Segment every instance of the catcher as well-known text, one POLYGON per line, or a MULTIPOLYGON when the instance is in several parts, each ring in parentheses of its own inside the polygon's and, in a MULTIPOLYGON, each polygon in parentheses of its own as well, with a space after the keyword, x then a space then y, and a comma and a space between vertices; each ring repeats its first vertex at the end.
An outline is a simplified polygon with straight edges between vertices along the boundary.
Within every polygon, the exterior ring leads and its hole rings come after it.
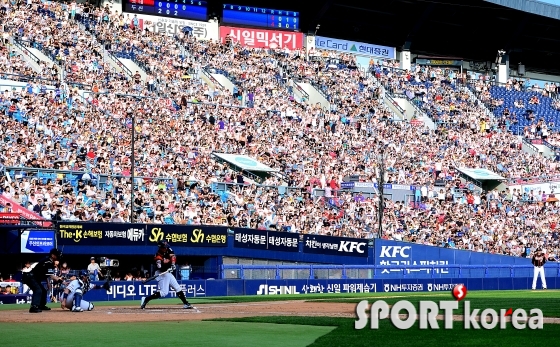
POLYGON ((65 288, 62 295, 61 304, 61 309, 68 309, 74 312, 90 311, 94 309, 94 304, 82 299, 83 296, 91 289, 105 289, 106 291, 110 289, 110 285, 107 280, 103 285, 97 285, 89 283, 89 275, 87 271, 81 271, 79 277, 73 276, 70 278, 70 282, 66 284, 65 288))

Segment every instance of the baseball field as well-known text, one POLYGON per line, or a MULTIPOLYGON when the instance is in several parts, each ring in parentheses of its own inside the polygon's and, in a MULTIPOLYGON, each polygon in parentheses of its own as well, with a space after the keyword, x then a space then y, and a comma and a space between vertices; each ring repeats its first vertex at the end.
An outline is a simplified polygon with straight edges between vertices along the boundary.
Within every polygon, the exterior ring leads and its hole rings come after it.
POLYGON ((397 330, 388 319, 382 320, 378 330, 370 330, 369 325, 363 330, 354 330, 356 304, 363 299, 370 301, 383 300, 392 305, 401 300, 408 300, 418 307, 418 302, 422 300, 438 301, 453 300, 451 293, 382 293, 250 296, 189 299, 198 309, 185 311, 177 298, 153 301, 145 310, 139 310, 139 302, 124 301, 116 302, 95 302, 95 311, 76 313, 61 310, 58 304, 48 304, 53 310, 35 314, 28 313, 28 305, 0 305, 0 344, 8 346, 171 346, 264 346, 268 347, 343 346, 524 346, 530 344, 557 346, 560 339, 560 291, 491 291, 469 292, 466 299, 470 301, 471 309, 524 309, 528 312, 534 307, 542 310, 545 324, 542 330, 515 330, 509 322, 506 330, 465 330, 463 326, 461 305, 454 318, 454 330, 445 330, 441 321, 439 330, 420 330, 417 323, 409 330, 397 330))

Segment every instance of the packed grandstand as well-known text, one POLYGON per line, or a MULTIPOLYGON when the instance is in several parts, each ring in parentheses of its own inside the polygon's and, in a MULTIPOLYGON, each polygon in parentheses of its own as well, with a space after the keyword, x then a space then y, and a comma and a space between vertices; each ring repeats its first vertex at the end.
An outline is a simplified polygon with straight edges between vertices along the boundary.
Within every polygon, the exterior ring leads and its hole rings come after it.
MULTIPOLYGON (((537 247, 544 247, 551 259, 559 259, 559 207, 553 191, 507 189, 486 191, 458 173, 458 167, 483 168, 500 174, 510 182, 549 181, 560 173, 556 158, 526 150, 523 139, 540 139, 556 146, 555 126, 558 114, 556 84, 541 88, 510 80, 506 86, 497 86, 486 80, 444 68, 415 65, 402 71, 394 60, 372 60, 367 68, 359 68, 354 56, 333 51, 247 48, 238 43, 202 41, 182 31, 171 37, 136 28, 129 17, 103 8, 83 8, 79 3, 74 15, 66 4, 35 1, 15 5, 3 3, 0 74, 4 80, 25 82, 21 88, 0 87, 0 165, 4 173, 0 179, 0 189, 5 197, 49 220, 131 222, 182 224, 211 224, 363 238, 376 237, 523 257, 537 247), (378 195, 343 189, 343 182, 353 176, 364 182, 379 182, 381 154, 385 159, 384 183, 414 186, 413 198, 402 202, 386 198, 382 235, 378 235, 378 195), (279 171, 259 179, 214 159, 213 152, 245 155, 279 171), (383 100, 390 96, 403 95, 414 101, 419 115, 426 114, 436 125, 434 130, 419 122, 398 119, 383 100), (306 81, 326 97, 331 107, 315 104, 295 94, 295 81, 306 81), (200 70, 220 71, 236 84, 233 92, 220 86, 211 89, 200 76, 200 70), (36 48, 52 59, 53 64, 40 63, 33 67, 12 49, 17 45, 36 48), (143 71, 120 71, 106 61, 105 54, 132 58, 143 71), (136 134, 134 198, 131 202, 131 130, 136 134)), ((13 206, 6 205, 3 212, 13 212, 13 206)))

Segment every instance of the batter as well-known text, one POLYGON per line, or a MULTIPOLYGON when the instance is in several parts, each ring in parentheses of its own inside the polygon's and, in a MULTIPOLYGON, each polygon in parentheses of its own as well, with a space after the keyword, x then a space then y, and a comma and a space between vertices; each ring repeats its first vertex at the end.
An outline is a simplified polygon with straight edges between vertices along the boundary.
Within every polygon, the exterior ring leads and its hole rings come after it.
POLYGON ((176 257, 172 249, 171 249, 166 241, 158 241, 158 250, 154 258, 158 270, 154 273, 159 276, 156 279, 158 283, 158 291, 147 297, 142 297, 140 308, 144 310, 146 306, 151 300, 165 297, 169 292, 169 287, 173 288, 184 305, 183 308, 188 309, 195 309, 187 300, 185 295, 173 274, 176 268, 176 257))

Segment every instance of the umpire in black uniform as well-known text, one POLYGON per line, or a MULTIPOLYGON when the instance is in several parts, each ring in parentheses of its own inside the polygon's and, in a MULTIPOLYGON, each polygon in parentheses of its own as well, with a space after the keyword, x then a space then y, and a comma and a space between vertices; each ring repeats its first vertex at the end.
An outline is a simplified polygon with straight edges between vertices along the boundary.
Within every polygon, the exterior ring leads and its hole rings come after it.
POLYGON ((32 313, 39 313, 44 311, 52 310, 46 306, 47 300, 47 289, 40 283, 50 278, 56 281, 62 281, 62 279, 54 274, 54 261, 60 260, 62 254, 57 248, 50 249, 49 256, 42 259, 37 263, 33 264, 29 272, 23 272, 22 282, 28 286, 33 292, 31 306, 29 312, 32 313))

